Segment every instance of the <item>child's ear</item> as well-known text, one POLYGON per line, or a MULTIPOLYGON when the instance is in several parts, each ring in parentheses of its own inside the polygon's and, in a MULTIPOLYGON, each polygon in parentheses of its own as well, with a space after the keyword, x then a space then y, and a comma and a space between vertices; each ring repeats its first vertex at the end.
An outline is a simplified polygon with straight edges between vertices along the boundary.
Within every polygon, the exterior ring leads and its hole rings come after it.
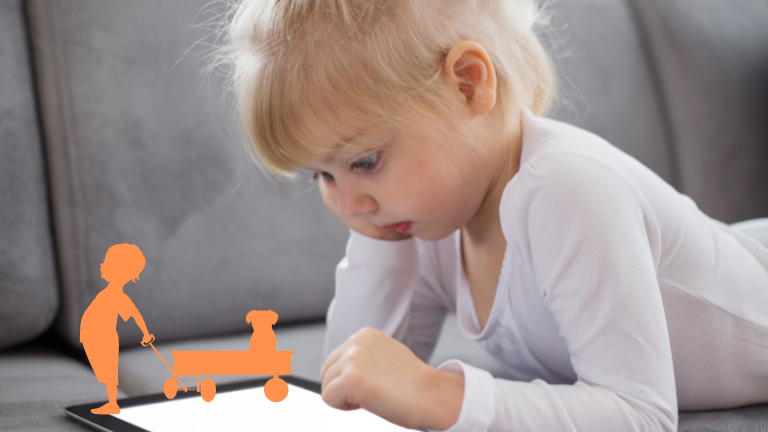
POLYGON ((495 106, 496 90, 496 79, 494 67, 487 53, 481 45, 473 41, 462 41, 454 46, 447 55, 443 70, 443 77, 451 92, 455 92, 460 101, 468 108, 473 115, 480 115, 488 113, 495 106))

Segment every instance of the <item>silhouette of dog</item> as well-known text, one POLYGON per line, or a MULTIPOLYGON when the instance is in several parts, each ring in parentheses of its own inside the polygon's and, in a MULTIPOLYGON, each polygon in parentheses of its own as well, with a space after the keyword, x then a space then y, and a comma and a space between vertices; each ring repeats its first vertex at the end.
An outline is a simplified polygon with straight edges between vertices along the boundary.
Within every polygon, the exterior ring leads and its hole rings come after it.
POLYGON ((254 352, 274 352, 276 349, 276 337, 272 327, 276 322, 279 316, 274 311, 270 310, 263 311, 259 310, 252 310, 247 314, 246 319, 248 323, 252 324, 254 332, 250 340, 249 347, 249 351, 254 352))

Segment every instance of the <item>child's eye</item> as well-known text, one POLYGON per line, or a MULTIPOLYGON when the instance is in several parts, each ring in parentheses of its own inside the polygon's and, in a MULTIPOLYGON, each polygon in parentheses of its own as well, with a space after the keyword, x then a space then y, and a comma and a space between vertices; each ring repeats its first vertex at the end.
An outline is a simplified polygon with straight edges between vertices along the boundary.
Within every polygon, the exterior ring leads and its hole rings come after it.
POLYGON ((329 181, 333 181, 334 180, 333 176, 329 173, 327 172, 323 172, 319 173, 315 172, 310 182, 311 183, 316 182, 321 174, 325 179, 329 181))
POLYGON ((372 170, 375 168, 379 153, 378 151, 357 161, 351 164, 350 171, 356 168, 359 168, 368 171, 372 170))
MULTIPOLYGON (((371 171, 376 168, 380 152, 381 151, 376 152, 371 154, 354 162, 350 165, 350 172, 356 168, 361 169, 365 171, 371 171)), ((334 176, 327 172, 314 172, 310 183, 316 182, 321 175, 327 181, 334 181, 334 176)))

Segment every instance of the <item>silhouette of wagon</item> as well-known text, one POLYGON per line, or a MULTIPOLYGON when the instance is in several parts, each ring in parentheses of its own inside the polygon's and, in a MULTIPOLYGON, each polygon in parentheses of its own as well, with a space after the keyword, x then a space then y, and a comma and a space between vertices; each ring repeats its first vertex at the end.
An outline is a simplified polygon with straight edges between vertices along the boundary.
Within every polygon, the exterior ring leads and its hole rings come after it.
POLYGON ((195 377, 197 381, 197 386, 194 390, 200 393, 204 401, 209 402, 213 400, 216 392, 216 387, 212 378, 206 377, 201 381, 200 377, 207 375, 274 375, 265 385, 264 392, 269 401, 278 402, 284 400, 288 392, 288 384, 278 375, 291 375, 291 356, 295 351, 172 351, 174 368, 172 369, 152 344, 154 339, 147 344, 141 343, 145 346, 150 345, 161 359, 173 376, 164 382, 164 393, 168 399, 172 399, 176 396, 178 389, 177 382, 185 392, 191 390, 184 386, 179 377, 195 377))

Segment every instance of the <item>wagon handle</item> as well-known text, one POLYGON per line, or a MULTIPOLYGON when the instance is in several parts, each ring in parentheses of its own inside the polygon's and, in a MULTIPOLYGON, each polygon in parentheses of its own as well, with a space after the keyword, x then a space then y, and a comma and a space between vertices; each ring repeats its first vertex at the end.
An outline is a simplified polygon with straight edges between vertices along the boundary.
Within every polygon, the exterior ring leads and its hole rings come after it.
POLYGON ((183 385, 183 384, 160 354, 156 348, 154 346, 151 341, 147 344, 141 343, 143 346, 147 346, 147 345, 151 346, 172 374, 176 380, 181 386, 184 390, 186 393, 188 389, 183 385))

